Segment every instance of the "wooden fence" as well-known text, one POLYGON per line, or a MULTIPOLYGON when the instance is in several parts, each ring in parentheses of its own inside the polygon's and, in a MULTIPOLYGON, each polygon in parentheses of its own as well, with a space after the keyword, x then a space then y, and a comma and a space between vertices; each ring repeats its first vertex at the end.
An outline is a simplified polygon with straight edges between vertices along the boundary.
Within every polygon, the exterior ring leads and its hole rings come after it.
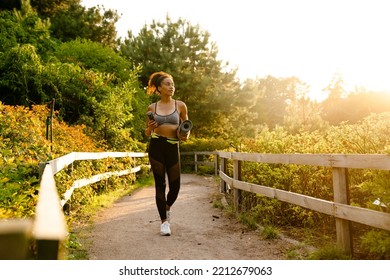
MULTIPOLYGON (((235 210, 240 208, 240 203, 241 191, 245 191, 262 195, 267 197, 294 204, 315 211, 335 217, 336 225, 337 244, 346 254, 353 254, 353 248, 350 222, 355 222, 381 229, 390 230, 390 214, 373 210, 349 205, 348 169, 365 169, 390 170, 390 156, 384 155, 369 154, 361 155, 327 154, 322 155, 316 154, 270 154, 227 152, 194 152, 195 161, 186 163, 198 165, 203 164, 209 165, 219 161, 219 171, 217 174, 221 179, 221 192, 225 192, 229 189, 233 190, 235 210), (315 166, 328 167, 332 168, 334 201, 329 201, 287 191, 281 190, 271 187, 254 184, 242 181, 242 170, 241 166, 244 161, 249 162, 253 162, 275 164, 291 164, 315 166), (206 162, 196 160, 198 154, 215 154, 214 162, 206 162), (233 178, 227 174, 227 164, 228 160, 232 161, 233 171, 233 178)), ((192 153, 186 153, 187 156, 192 153)))
MULTIPOLYGON (((348 168, 390 170, 390 156, 384 155, 352 155, 330 154, 321 155, 315 154, 269 154, 226 152, 195 152, 191 153, 182 153, 183 156, 194 155, 194 161, 183 161, 182 164, 194 164, 196 172, 199 165, 209 165, 214 166, 215 173, 221 178, 221 192, 225 192, 229 189, 233 190, 235 208, 239 209, 241 190, 280 200, 335 217, 336 222, 337 244, 347 253, 352 254, 351 221, 381 229, 390 230, 390 214, 359 207, 349 205, 348 198, 349 197, 347 172, 348 168), (328 167, 332 168, 334 201, 329 201, 266 186, 263 186, 242 181, 242 171, 241 167, 243 161, 274 164, 293 164, 328 167), (233 177, 229 176, 227 170, 227 162, 232 160, 233 172, 233 177), (198 160, 199 155, 206 156, 208 160, 198 160)), ((77 160, 95 160, 111 158, 129 157, 133 158, 146 157, 147 153, 117 153, 72 153, 54 160, 41 164, 41 173, 39 197, 34 220, 19 220, 0 223, 0 247, 4 249, 0 255, 0 259, 19 259, 24 257, 26 253, 27 241, 31 234, 37 242, 39 259, 58 259, 59 243, 66 238, 68 232, 62 207, 75 189, 93 183, 110 176, 120 176, 139 171, 141 166, 134 167, 128 170, 101 174, 85 179, 75 181, 71 188, 63 195, 65 199, 61 200, 57 191, 54 178, 55 174, 77 160)))
POLYGON ((67 237, 68 233, 65 217, 62 207, 71 196, 74 190, 113 176, 121 176, 137 172, 141 169, 141 165, 125 170, 114 172, 109 172, 97 175, 90 178, 81 179, 74 182, 71 188, 66 191, 62 200, 57 191, 54 175, 75 161, 88 160, 99 160, 109 158, 122 158, 126 157, 135 158, 146 157, 147 153, 108 152, 92 153, 73 152, 62 157, 40 164, 40 189, 34 219, 18 220, 7 221, 0 223, 0 246, 2 249, 0 255, 0 259, 23 259, 27 257, 28 253, 28 240, 31 238, 36 240, 37 248, 37 259, 57 259, 59 255, 59 248, 60 244, 67 237))
POLYGON ((206 151, 200 152, 194 151, 196 152, 181 152, 181 158, 193 155, 194 159, 195 160, 183 160, 182 158, 181 166, 188 165, 194 166, 195 172, 198 172, 198 166, 212 166, 214 167, 214 171, 217 176, 218 172, 218 157, 216 152, 210 152, 206 151), (213 157, 213 161, 210 161, 208 158, 210 155, 212 159, 213 157), (200 157, 207 157, 207 159, 200 159, 200 157))

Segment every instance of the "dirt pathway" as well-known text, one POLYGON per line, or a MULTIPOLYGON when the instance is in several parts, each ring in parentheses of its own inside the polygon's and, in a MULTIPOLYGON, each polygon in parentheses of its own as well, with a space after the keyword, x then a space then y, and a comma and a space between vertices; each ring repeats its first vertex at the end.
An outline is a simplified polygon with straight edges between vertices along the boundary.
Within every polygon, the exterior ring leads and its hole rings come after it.
POLYGON ((178 199, 172 208, 171 236, 159 236, 159 230, 160 224, 154 198, 154 187, 145 188, 138 191, 117 201, 113 206, 99 213, 94 220, 94 226, 88 240, 90 244, 88 251, 90 259, 99 260, 146 260, 150 259, 161 260, 179 259, 184 260, 221 260, 238 259, 242 260, 255 259, 281 260, 285 258, 285 249, 292 245, 283 240, 261 240, 256 232, 247 230, 235 220, 224 215, 221 209, 213 207, 213 195, 218 193, 218 187, 213 178, 183 173, 181 189, 178 199))

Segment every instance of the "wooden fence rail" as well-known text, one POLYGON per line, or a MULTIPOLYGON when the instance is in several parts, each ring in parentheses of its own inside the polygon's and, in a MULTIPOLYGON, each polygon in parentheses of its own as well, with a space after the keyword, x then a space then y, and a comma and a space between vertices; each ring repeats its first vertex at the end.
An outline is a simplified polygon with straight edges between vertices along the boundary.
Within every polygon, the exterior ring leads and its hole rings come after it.
POLYGON ((71 196, 75 189, 94 183, 112 176, 121 176, 137 172, 142 168, 138 166, 125 170, 96 175, 90 178, 81 179, 74 182, 71 188, 66 191, 64 195, 64 199, 60 201, 60 195, 57 191, 54 175, 75 161, 86 160, 97 160, 109 158, 125 158, 123 157, 137 158, 146 157, 147 153, 107 152, 95 153, 73 152, 62 157, 46 162, 40 164, 40 186, 34 219, 18 220, 7 221, 0 223, 0 247, 9 249, 6 251, 1 249, 0 259, 22 259, 27 257, 27 240, 31 238, 35 239, 37 244, 37 254, 38 259, 57 259, 58 257, 60 243, 67 237, 68 233, 65 217, 62 207, 71 196))

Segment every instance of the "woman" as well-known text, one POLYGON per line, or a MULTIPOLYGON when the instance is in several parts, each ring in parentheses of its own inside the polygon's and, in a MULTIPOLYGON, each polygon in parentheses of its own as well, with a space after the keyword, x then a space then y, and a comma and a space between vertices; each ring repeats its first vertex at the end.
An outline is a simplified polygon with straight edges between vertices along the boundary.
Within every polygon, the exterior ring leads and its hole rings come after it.
POLYGON ((148 84, 147 94, 156 94, 160 96, 160 101, 150 104, 146 112, 152 116, 147 119, 145 134, 151 136, 149 148, 149 159, 154 176, 156 193, 156 201, 157 207, 161 220, 160 235, 167 236, 171 235, 170 224, 170 210, 178 196, 180 188, 180 164, 179 141, 187 140, 189 136, 189 132, 183 135, 178 133, 178 128, 181 122, 188 119, 188 114, 186 104, 181 101, 173 99, 175 88, 173 79, 171 75, 164 72, 156 72, 151 75, 148 84), (169 190, 166 196, 166 185, 165 174, 167 174, 169 186, 169 190))

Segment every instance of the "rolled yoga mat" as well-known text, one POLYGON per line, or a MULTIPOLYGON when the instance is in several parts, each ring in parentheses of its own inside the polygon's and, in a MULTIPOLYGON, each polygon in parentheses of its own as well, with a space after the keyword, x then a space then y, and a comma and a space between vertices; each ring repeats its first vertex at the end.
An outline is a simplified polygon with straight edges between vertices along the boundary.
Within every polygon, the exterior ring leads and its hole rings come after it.
POLYGON ((190 120, 186 120, 184 121, 180 124, 179 129, 178 127, 179 133, 180 135, 184 135, 190 131, 192 129, 193 125, 191 121, 190 120))

